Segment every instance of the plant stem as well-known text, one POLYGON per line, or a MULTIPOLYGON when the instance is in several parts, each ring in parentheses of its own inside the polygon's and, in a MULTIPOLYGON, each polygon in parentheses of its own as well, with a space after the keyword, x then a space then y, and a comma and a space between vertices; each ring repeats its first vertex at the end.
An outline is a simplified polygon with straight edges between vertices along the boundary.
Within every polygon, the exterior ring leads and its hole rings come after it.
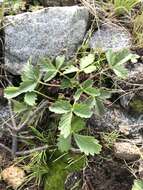
POLYGON ((45 85, 46 86, 55 87, 59 87, 61 86, 57 84, 53 84, 45 83, 41 81, 39 81, 39 83, 45 85))
POLYGON ((46 98, 47 99, 48 99, 52 101, 54 101, 54 99, 38 91, 34 90, 34 92, 46 98))
POLYGON ((24 151, 20 151, 16 152, 16 155, 25 155, 30 154, 34 152, 45 150, 50 147, 48 146, 50 145, 45 145, 37 148, 35 148, 28 150, 24 151))

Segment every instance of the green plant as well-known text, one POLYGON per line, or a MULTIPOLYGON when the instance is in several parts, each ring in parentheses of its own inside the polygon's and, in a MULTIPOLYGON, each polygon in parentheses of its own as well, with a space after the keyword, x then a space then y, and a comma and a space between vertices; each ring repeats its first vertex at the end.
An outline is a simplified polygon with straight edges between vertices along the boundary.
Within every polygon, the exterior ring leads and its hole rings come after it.
POLYGON ((43 185, 45 190, 50 189, 54 190, 58 189, 59 185, 61 190, 64 190, 64 184, 66 176, 71 172, 77 172, 81 170, 84 167, 86 159, 85 156, 63 153, 65 154, 61 154, 59 151, 55 150, 52 153, 47 150, 45 151, 44 149, 44 151, 32 153, 19 159, 19 163, 27 173, 27 175, 25 179, 25 183, 20 187, 20 189, 27 184, 32 181, 34 181, 34 184, 38 186, 43 185))
POLYGON ((134 20, 133 21, 133 39, 135 46, 140 47, 142 47, 143 45, 142 46, 143 42, 143 32, 142 34, 143 28, 143 13, 141 14, 136 16, 134 20))
POLYGON ((24 1, 22 0, 4 0, 4 4, 3 2, 4 6, 4 10, 6 10, 7 9, 10 15, 11 13, 12 15, 16 13, 22 8, 24 7, 24 1))
MULTIPOLYGON (((98 77, 102 77, 99 72, 103 73, 111 70, 120 78, 126 78, 127 71, 124 66, 125 63, 130 60, 134 60, 138 57, 125 50, 121 52, 113 53, 111 50, 106 53, 106 58, 99 68, 99 59, 97 55, 93 52, 87 53, 80 58, 71 61, 71 63, 67 64, 64 56, 57 57, 54 61, 47 58, 40 61, 38 65, 34 67, 29 61, 25 67, 24 71, 21 76, 22 81, 19 87, 10 86, 5 89, 5 97, 13 101, 14 105, 14 111, 18 113, 31 113, 36 106, 36 102, 38 102, 38 96, 42 96, 48 100, 49 111, 59 117, 60 116, 58 128, 60 132, 58 139, 58 148, 62 151, 67 151, 72 149, 72 143, 73 139, 80 151, 88 155, 99 154, 101 150, 101 146, 98 141, 93 137, 88 135, 85 123, 86 119, 90 118, 95 110, 98 115, 101 115, 104 111, 104 101, 109 98, 110 98, 111 94, 110 90, 105 88, 100 87, 99 85, 94 79, 98 74, 98 77), (40 91, 42 86, 52 89, 55 88, 59 91, 55 96, 49 96, 50 92, 48 94, 44 94, 40 91), (20 96, 23 101, 19 102, 12 99, 18 96, 20 96), (53 83, 53 79, 60 81, 60 84, 53 83), (69 92, 67 96, 66 94, 67 90, 69 92), (104 64, 105 60, 108 64, 104 64)), ((19 131, 29 123, 25 123, 15 131, 19 131)))
POLYGON ((142 1, 140 0, 111 0, 112 3, 115 9, 115 11, 117 14, 121 14, 125 12, 130 13, 131 11, 134 7, 136 5, 142 1))
POLYGON ((105 142, 105 145, 109 148, 111 148, 117 140, 120 135, 119 136, 119 132, 113 131, 114 132, 107 133, 103 133, 103 138, 105 142))
POLYGON ((29 164, 26 164, 24 167, 24 168, 27 172, 28 173, 29 173, 26 178, 26 184, 29 180, 30 181, 34 179, 36 184, 39 186, 43 181, 44 183, 44 181, 48 174, 49 170, 49 168, 47 162, 47 155, 45 150, 44 150, 40 152, 35 152, 29 156, 31 157, 29 164))

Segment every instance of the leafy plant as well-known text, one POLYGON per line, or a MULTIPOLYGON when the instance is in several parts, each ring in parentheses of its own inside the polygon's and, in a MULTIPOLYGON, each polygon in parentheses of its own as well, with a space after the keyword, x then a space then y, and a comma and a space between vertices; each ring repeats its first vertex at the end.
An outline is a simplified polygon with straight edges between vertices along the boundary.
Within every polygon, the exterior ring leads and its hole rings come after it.
POLYGON ((130 13, 131 11, 134 7, 136 5, 142 1, 140 0, 111 0, 112 4, 113 3, 115 10, 117 14, 121 14, 125 12, 130 13))
POLYGON ((71 64, 67 64, 64 56, 59 56, 55 59, 52 60, 48 58, 41 60, 37 66, 33 66, 29 61, 25 67, 23 72, 21 76, 22 81, 18 87, 10 86, 5 89, 5 97, 13 101, 14 107, 14 111, 20 114, 24 112, 30 113, 36 106, 36 104, 39 100, 39 96, 43 96, 44 98, 48 99, 49 112, 60 116, 58 127, 60 133, 58 136, 58 148, 62 151, 69 151, 72 147, 72 142, 74 139, 74 146, 78 147, 80 151, 88 155, 99 154, 101 150, 101 146, 98 141, 93 137, 86 134, 87 132, 85 122, 95 113, 101 116, 104 112, 104 103, 107 99, 111 97, 111 93, 109 89, 105 88, 101 88, 98 83, 94 80, 94 75, 98 77, 98 71, 104 74, 104 70, 108 71, 112 70, 118 78, 126 78, 127 70, 124 66, 125 63, 129 61, 134 61, 138 57, 126 50, 114 53, 111 50, 106 53, 106 62, 109 64, 100 64, 99 68, 99 60, 95 53, 91 52, 87 53, 77 60, 77 59, 71 61, 71 64), (55 96, 50 97, 50 91, 48 94, 44 94, 41 90, 44 86, 52 89, 55 88, 59 91, 55 96), (18 95, 24 100, 19 102, 13 99, 17 97, 18 95), (58 80, 59 80, 58 85, 52 82, 58 80), (67 90, 70 92, 68 96, 66 94, 67 90), (86 78, 81 79, 81 76, 83 76, 86 78))
POLYGON ((133 39, 135 46, 140 47, 142 47, 143 41, 143 32, 142 34, 143 28, 143 13, 139 14, 141 15, 137 15, 133 21, 133 36, 134 38, 133 39))
POLYGON ((119 132, 115 131, 108 133, 103 133, 103 138, 107 147, 110 148, 112 147, 117 140, 120 135, 119 136, 119 132))
POLYGON ((58 151, 54 150, 51 154, 48 150, 44 150, 40 152, 35 152, 30 154, 27 156, 18 159, 18 161, 26 172, 27 172, 27 176, 26 177, 25 182, 20 188, 20 189, 25 185, 32 181, 34 181, 35 185, 39 186, 42 185, 44 186, 44 189, 57 189, 60 185, 60 188, 64 190, 64 184, 66 176, 71 172, 80 171, 84 166, 86 161, 85 156, 68 154, 66 153, 62 154, 58 151))
POLYGON ((128 71, 125 67, 124 64, 128 62, 130 59, 132 62, 136 62, 136 59, 140 57, 139 56, 131 53, 127 50, 121 51, 123 52, 118 52, 114 53, 110 50, 106 53, 106 57, 110 67, 115 73, 119 78, 126 78, 128 73, 128 71))
POLYGON ((6 8, 10 9, 9 12, 10 10, 10 14, 14 14, 22 8, 24 4, 24 1, 20 0, 4 0, 4 5, 6 10, 6 8))

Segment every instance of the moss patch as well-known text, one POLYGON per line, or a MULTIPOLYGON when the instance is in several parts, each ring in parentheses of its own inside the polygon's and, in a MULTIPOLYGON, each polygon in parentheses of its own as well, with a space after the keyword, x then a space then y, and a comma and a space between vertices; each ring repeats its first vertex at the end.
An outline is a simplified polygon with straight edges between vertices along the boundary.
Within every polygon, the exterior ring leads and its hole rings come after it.
POLYGON ((49 173, 46 179, 45 184, 44 190, 56 190, 61 189, 59 190, 64 190, 64 183, 68 174, 71 172, 80 171, 83 167, 85 162, 85 158, 84 157, 80 155, 80 156, 68 154, 64 156, 61 158, 59 160, 57 156, 57 161, 53 161, 50 165, 49 167, 50 169, 49 173), (72 161, 69 163, 70 159, 72 161))
POLYGON ((137 99, 133 100, 130 104, 130 105, 133 111, 140 113, 143 113, 143 100, 137 99))

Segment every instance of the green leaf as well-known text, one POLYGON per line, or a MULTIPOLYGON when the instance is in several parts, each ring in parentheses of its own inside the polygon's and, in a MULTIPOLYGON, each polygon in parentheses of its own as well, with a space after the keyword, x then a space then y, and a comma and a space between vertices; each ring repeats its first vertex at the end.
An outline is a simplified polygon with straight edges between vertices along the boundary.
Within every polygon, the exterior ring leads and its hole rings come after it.
POLYGON ((66 138, 63 137, 63 135, 60 135, 58 138, 58 144, 57 142, 58 149, 62 152, 67 152, 71 147, 71 135, 70 135, 66 138))
POLYGON ((61 83, 61 84, 60 88, 63 89, 68 88, 72 88, 72 84, 70 80, 65 78, 64 78, 61 83))
POLYGON ((29 60, 28 62, 25 66, 21 76, 23 82, 24 81, 27 81, 28 80, 37 82, 40 77, 40 71, 38 67, 37 66, 33 66, 30 62, 29 60))
POLYGON ((16 97, 20 94, 19 89, 19 87, 16 87, 11 86, 7 87, 4 91, 4 97, 8 99, 11 99, 16 97))
POLYGON ((22 75, 21 74, 22 81, 26 81, 28 79, 33 79, 33 66, 30 62, 30 59, 28 62, 24 67, 22 75))
POLYGON ((50 70, 50 69, 45 73, 44 77, 44 81, 47 82, 51 80, 57 75, 58 71, 56 70, 50 70))
POLYGON ((104 105, 102 101, 98 99, 95 99, 94 105, 95 107, 95 112, 99 115, 103 115, 105 111, 105 109, 104 105))
POLYGON ((82 93, 82 90, 81 89, 77 89, 77 91, 76 91, 74 96, 73 96, 76 102, 77 101, 78 101, 82 93))
POLYGON ((65 56, 63 55, 61 56, 57 56, 56 59, 56 67, 58 71, 64 63, 65 59, 65 56))
POLYGON ((118 52, 114 52, 110 49, 106 54, 106 57, 108 62, 110 66, 114 66, 114 65, 118 64, 122 65, 128 61, 131 60, 133 54, 130 53, 129 50, 125 49, 118 52))
POLYGON ((63 73, 66 74, 68 74, 73 73, 78 71, 79 69, 73 65, 69 65, 71 66, 67 67, 63 73))
POLYGON ((24 81, 20 84, 19 91, 20 94, 28 92, 30 92, 34 91, 35 87, 36 89, 37 84, 38 83, 32 80, 26 80, 28 81, 24 81))
POLYGON ((101 150, 102 146, 99 144, 98 139, 97 141, 94 137, 90 136, 86 136, 75 134, 74 133, 74 138, 77 144, 80 149, 80 151, 86 154, 86 155, 90 155, 89 154, 93 156, 95 155, 93 154, 99 154, 101 150))
POLYGON ((76 116, 74 116, 72 120, 72 131, 75 132, 75 133, 80 131, 84 129, 86 124, 85 125, 85 121, 81 118, 76 116))
POLYGON ((64 100, 59 100, 57 101, 51 106, 49 108, 50 111, 58 114, 62 114, 70 112, 72 107, 71 106, 71 105, 68 101, 64 100))
POLYGON ((110 50, 106 53, 106 57, 108 62, 110 66, 118 77, 122 78, 126 78, 127 74, 128 74, 128 70, 124 67, 124 64, 128 62, 130 60, 137 61, 135 60, 139 57, 131 53, 127 50, 126 49, 118 52, 112 52, 112 50, 110 50))
POLYGON ((88 105, 91 110, 95 105, 95 98, 91 96, 87 98, 84 103, 88 105))
POLYGON ((48 58, 43 58, 45 59, 41 59, 39 64, 40 66, 41 71, 46 72, 48 72, 46 71, 50 69, 49 68, 53 69, 54 71, 55 67, 52 63, 52 60, 48 58))
POLYGON ((82 70, 93 63, 94 62, 95 56, 94 54, 88 54, 88 55, 80 59, 80 69, 82 70))
POLYGON ((91 65, 82 70, 87 74, 91 73, 97 70, 97 67, 93 65, 91 65))
POLYGON ((26 92, 24 99, 25 103, 26 103, 31 106, 34 106, 36 103, 37 98, 37 94, 33 92, 28 92, 27 94, 26 92))
POLYGON ((57 68, 53 65, 50 59, 46 59, 42 61, 41 61, 40 65, 41 71, 43 71, 45 73, 44 76, 44 81, 47 82, 54 78, 57 74, 58 72, 57 68))
POLYGON ((115 55, 112 50, 113 49, 109 49, 106 53, 106 58, 110 66, 111 64, 111 66, 114 65, 115 59, 115 55))
POLYGON ((143 180, 134 180, 134 184, 132 188, 132 190, 143 190, 143 180))
POLYGON ((130 52, 126 51, 127 52, 120 52, 116 55, 118 60, 118 62, 116 62, 116 65, 122 65, 126 63, 127 62, 132 59, 132 54, 130 52))
POLYGON ((123 78, 123 79, 127 77, 128 71, 123 65, 115 65, 113 68, 113 70, 115 73, 119 78, 123 78))
POLYGON ((93 83, 93 81, 92 80, 88 80, 86 81, 82 84, 82 88, 83 92, 94 97, 100 96, 100 89, 98 89, 94 87, 92 87, 93 83))
POLYGON ((92 87, 93 83, 93 80, 87 80, 82 83, 82 86, 85 90, 85 88, 92 87))
POLYGON ((74 114, 82 118, 90 118, 92 116, 92 112, 89 106, 85 104, 81 104, 75 103, 77 104, 74 104, 73 108, 73 112, 76 113, 74 114))
POLYGON ((92 87, 88 87, 84 89, 84 91, 85 93, 94 97, 100 96, 100 89, 99 89, 92 87))
POLYGON ((13 104, 13 108, 15 113, 20 113, 27 110, 28 108, 28 106, 23 102, 19 102, 15 100, 12 100, 13 104))
POLYGON ((67 138, 71 133, 71 129, 72 115, 73 117, 72 112, 69 112, 63 115, 62 116, 59 123, 59 130, 62 132, 59 134, 63 135, 64 138, 67 138))
POLYGON ((111 92, 108 90, 104 89, 100 89, 100 97, 99 98, 103 100, 105 100, 111 98, 111 92))

